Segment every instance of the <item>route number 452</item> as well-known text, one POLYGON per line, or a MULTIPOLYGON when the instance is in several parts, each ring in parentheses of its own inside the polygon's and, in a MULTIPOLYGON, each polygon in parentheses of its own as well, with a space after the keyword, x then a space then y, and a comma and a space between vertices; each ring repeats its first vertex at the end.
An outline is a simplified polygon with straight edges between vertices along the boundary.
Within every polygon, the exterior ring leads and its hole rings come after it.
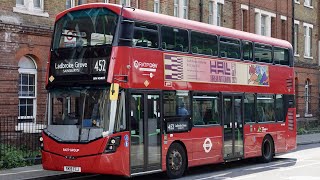
POLYGON ((106 60, 99 60, 97 61, 96 62, 96 63, 94 67, 95 70, 99 72, 105 72, 106 70, 106 60))

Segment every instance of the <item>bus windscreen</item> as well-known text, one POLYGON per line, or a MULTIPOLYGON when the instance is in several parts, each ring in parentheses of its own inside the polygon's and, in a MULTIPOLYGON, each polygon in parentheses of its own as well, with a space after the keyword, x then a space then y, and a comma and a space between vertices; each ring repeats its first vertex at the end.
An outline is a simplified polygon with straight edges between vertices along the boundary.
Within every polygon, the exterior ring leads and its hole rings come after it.
POLYGON ((112 44, 116 28, 117 20, 118 16, 114 13, 107 9, 103 8, 97 8, 93 9, 86 9, 77 11, 73 11, 69 12, 56 22, 55 28, 53 44, 52 48, 53 50, 61 48, 69 48, 89 46, 96 46, 101 45, 112 44))

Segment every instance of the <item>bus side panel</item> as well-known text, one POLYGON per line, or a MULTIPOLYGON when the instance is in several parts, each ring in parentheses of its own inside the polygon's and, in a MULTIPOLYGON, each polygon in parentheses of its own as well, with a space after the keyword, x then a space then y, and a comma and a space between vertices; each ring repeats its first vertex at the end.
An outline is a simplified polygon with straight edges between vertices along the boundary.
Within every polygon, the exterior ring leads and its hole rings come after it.
POLYGON ((191 130, 190 134, 192 138, 193 155, 193 159, 192 159, 189 166, 194 166, 198 165, 211 164, 216 163, 223 162, 223 149, 222 151, 223 144, 222 127, 220 126, 210 126, 208 127, 195 127, 191 130))
POLYGON ((244 140, 244 144, 245 158, 255 157, 262 156, 261 151, 262 143, 264 138, 267 134, 271 135, 272 138, 274 142, 275 150, 276 153, 285 152, 287 151, 286 146, 286 137, 287 127, 285 123, 286 122, 280 123, 270 122, 272 123, 262 123, 246 124, 244 127, 244 133, 245 135, 244 140))
POLYGON ((172 142, 177 141, 181 141, 186 147, 187 152, 188 156, 188 167, 196 166, 200 165, 218 163, 223 162, 223 141, 222 130, 221 126, 212 126, 208 127, 193 127, 190 132, 183 133, 167 134, 168 144, 164 144, 162 152, 163 170, 166 170, 166 158, 167 152, 172 142))
POLYGON ((245 124, 244 127, 244 156, 245 158, 256 157, 258 152, 257 153, 256 138, 255 133, 251 132, 253 131, 253 126, 256 124, 245 124))

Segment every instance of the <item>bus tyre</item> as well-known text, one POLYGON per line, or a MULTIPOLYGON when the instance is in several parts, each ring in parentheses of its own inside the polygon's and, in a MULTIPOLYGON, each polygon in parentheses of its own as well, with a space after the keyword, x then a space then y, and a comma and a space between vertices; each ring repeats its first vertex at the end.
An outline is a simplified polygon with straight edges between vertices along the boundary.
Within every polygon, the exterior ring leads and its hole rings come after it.
POLYGON ((177 143, 173 143, 169 148, 166 158, 166 167, 167 171, 166 171, 169 178, 173 179, 181 177, 184 173, 186 169, 187 162, 186 153, 184 149, 181 145, 177 143))
POLYGON ((263 140, 261 149, 262 155, 260 158, 260 161, 264 163, 268 163, 268 162, 272 161, 274 153, 273 154, 274 146, 273 141, 270 136, 266 136, 263 140))

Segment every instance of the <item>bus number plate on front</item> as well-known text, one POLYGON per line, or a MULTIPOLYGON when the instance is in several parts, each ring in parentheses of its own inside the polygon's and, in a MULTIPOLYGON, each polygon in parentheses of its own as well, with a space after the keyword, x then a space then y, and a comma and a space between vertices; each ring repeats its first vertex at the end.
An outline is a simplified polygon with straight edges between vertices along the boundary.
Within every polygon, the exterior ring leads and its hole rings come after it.
POLYGON ((66 166, 64 166, 64 167, 64 171, 71 172, 81 172, 81 167, 66 166))

